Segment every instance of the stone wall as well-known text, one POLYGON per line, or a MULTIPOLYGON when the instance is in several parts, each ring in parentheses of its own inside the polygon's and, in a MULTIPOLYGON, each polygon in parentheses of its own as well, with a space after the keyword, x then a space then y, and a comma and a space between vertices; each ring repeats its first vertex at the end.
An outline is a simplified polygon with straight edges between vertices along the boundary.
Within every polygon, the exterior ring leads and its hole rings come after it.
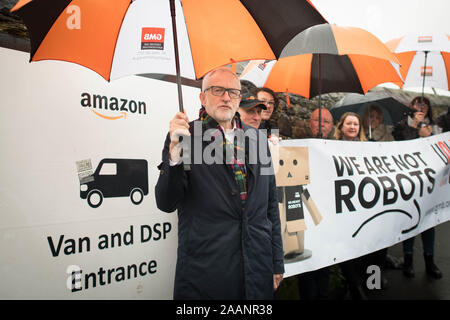
POLYGON ((10 13, 10 9, 14 6, 17 0, 0 0, 0 32, 3 33, 13 35, 17 37, 23 38, 27 38, 28 36, 27 30, 21 19, 16 15, 14 13, 10 13))

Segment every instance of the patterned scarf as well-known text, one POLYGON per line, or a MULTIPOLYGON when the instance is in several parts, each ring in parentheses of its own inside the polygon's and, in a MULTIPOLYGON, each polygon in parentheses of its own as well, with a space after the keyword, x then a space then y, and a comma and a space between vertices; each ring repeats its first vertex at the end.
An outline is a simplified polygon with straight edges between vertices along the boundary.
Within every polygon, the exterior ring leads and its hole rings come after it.
MULTIPOLYGON (((247 190, 246 171, 245 162, 239 161, 237 156, 238 152, 242 152, 244 151, 242 147, 243 145, 238 139, 239 135, 236 135, 233 143, 229 142, 225 137, 225 134, 222 127, 211 117, 207 113, 204 107, 202 107, 199 112, 199 117, 202 122, 203 126, 203 132, 209 129, 218 129, 217 134, 213 135, 214 138, 221 134, 223 143, 223 151, 226 155, 226 148, 233 148, 233 159, 229 165, 234 175, 234 178, 239 188, 241 202, 244 209, 247 197, 247 190)), ((243 127, 238 113, 236 113, 232 120, 236 125, 236 129, 243 129, 243 127)))

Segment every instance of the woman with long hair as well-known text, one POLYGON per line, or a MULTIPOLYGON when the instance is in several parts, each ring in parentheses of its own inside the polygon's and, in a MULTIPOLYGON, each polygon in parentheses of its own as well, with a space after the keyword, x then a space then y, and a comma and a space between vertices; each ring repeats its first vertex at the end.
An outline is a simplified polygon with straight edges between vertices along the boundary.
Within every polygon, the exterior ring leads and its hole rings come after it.
MULTIPOLYGON (((433 134, 433 125, 432 110, 430 100, 421 96, 417 96, 411 101, 410 108, 411 110, 408 116, 394 127, 393 134, 395 140, 406 140, 427 137, 433 134)), ((434 253, 435 227, 422 231, 421 235, 423 247, 423 253, 425 264, 427 274, 436 279, 440 279, 442 276, 442 271, 434 264, 434 253)), ((403 273, 406 277, 410 278, 414 277, 413 261, 414 237, 413 237, 403 241, 404 264, 403 267, 403 273)))
POLYGON ((432 108, 429 99, 421 96, 416 96, 411 102, 409 106, 410 110, 409 114, 400 122, 395 125, 392 133, 396 141, 407 140, 413 139, 421 137, 427 137, 433 134, 433 127, 434 123, 432 115, 432 108))
MULTIPOLYGON (((346 112, 341 117, 336 127, 334 135, 336 140, 353 141, 367 141, 361 119, 358 114, 351 112, 346 112)), ((339 266, 346 281, 350 295, 353 300, 365 300, 367 298, 362 287, 363 279, 361 275, 362 261, 359 257, 340 263, 339 266)))
POLYGON ((362 124, 361 117, 357 114, 353 112, 345 112, 341 117, 337 125, 336 124, 335 136, 336 140, 355 141, 367 141, 367 139, 362 124))

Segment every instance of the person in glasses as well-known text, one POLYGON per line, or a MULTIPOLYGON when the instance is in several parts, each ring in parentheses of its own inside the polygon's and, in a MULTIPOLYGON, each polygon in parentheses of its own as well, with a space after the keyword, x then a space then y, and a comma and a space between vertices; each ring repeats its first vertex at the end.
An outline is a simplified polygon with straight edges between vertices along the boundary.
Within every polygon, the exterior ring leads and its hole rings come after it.
POLYGON ((267 137, 242 122, 237 112, 241 98, 241 88, 239 79, 230 69, 221 67, 210 72, 203 79, 200 99, 202 106, 199 119, 190 122, 185 113, 178 112, 170 122, 170 127, 163 150, 162 163, 158 166, 160 173, 155 189, 156 207, 165 212, 178 211, 178 245, 176 271, 174 285, 174 299, 273 299, 275 291, 282 280, 284 271, 282 241, 275 180, 270 158, 265 149, 265 162, 260 154, 252 154, 251 142, 260 147, 260 141, 267 146, 267 137), (206 157, 212 150, 227 159, 226 155, 231 149, 232 161, 210 163, 206 157), (191 145, 190 154, 186 157, 185 145, 191 145), (194 158, 202 153, 202 160, 194 158))
MULTIPOLYGON (((395 125, 392 134, 396 141, 408 140, 428 137, 434 133, 432 111, 431 104, 429 99, 421 96, 416 96, 411 102, 409 106, 411 111, 403 120, 395 125)), ((426 273, 434 279, 438 279, 442 278, 442 271, 435 265, 434 258, 435 228, 433 227, 422 232, 421 235, 423 247, 423 255, 425 262, 426 273)), ((403 241, 403 252, 404 256, 403 273, 405 277, 410 278, 415 276, 413 265, 414 242, 415 236, 403 241)))
POLYGON ((409 114, 406 114, 404 118, 398 123, 394 127, 392 134, 395 140, 398 141, 427 137, 433 134, 433 124, 434 126, 433 115, 431 105, 429 99, 425 98, 426 97, 416 96, 411 102, 409 106, 410 110, 409 114))
POLYGON ((256 96, 257 99, 261 101, 265 104, 267 109, 262 111, 262 120, 259 129, 263 129, 267 130, 267 136, 272 143, 276 144, 281 138, 279 137, 278 130, 277 126, 272 122, 270 120, 274 111, 278 105, 278 99, 273 90, 269 88, 265 87, 260 87, 253 90, 253 92, 256 96))
POLYGON ((321 116, 321 128, 322 138, 327 139, 333 139, 333 118, 329 110, 323 107, 321 108, 317 108, 313 111, 309 120, 308 125, 309 132, 307 132, 307 137, 315 138, 319 138, 319 111, 321 116))
MULTIPOLYGON (((297 275, 299 296, 301 300, 309 301, 314 300, 324 300, 329 299, 330 267, 324 267, 317 270, 302 273, 297 275)), ((308 122, 308 129, 306 138, 319 138, 319 111, 321 115, 321 123, 322 139, 333 139, 332 131, 333 127, 333 119, 329 109, 323 108, 316 108, 312 113, 308 122)))

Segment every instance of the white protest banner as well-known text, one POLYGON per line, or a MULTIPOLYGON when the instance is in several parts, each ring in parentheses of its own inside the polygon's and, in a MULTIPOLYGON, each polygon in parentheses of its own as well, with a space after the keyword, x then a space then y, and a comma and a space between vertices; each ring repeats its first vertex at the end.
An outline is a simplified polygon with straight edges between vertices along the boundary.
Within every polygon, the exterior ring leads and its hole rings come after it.
MULTIPOLYGON (((177 243, 177 213, 163 213, 157 209, 154 199, 154 189, 159 173, 157 166, 161 160, 161 153, 169 122, 177 110, 176 84, 136 77, 127 77, 108 83, 92 71, 69 63, 50 61, 28 64, 28 53, 0 48, 2 100, 0 112, 0 174, 2 181, 0 188, 0 299, 172 299, 177 243)), ((286 276, 317 269, 365 254, 401 241, 450 218, 449 156, 449 132, 428 138, 402 142, 348 142, 310 139, 281 141, 281 146, 300 146, 308 148, 309 172, 308 183, 301 186, 306 202, 314 202, 315 206, 304 205, 304 248, 311 253, 311 257, 301 261, 286 263, 286 276)), ((199 106, 198 89, 184 87, 183 91, 186 110, 191 121, 196 118, 199 106)))
MULTIPOLYGON (((285 259, 286 277, 296 274, 313 270, 354 258, 389 246, 416 235, 427 229, 450 219, 450 132, 425 138, 399 142, 350 142, 315 139, 291 140, 282 141, 278 147, 306 147, 309 155, 309 175, 307 184, 298 186, 299 194, 307 190, 305 201, 314 203, 316 207, 303 203, 302 207, 304 218, 304 257, 285 259), (313 220, 314 216, 321 216, 321 220, 313 220)), ((271 149, 275 170, 279 169, 280 153, 277 147, 271 149)), ((303 165, 298 159, 284 159, 284 162, 297 160, 299 168, 303 165)), ((295 168, 291 175, 295 176, 295 168)))
MULTIPOLYGON (((29 53, 0 48, 1 77, 0 86, 2 98, 0 112, 0 175, 2 182, 0 186, 0 299, 172 299, 177 243, 177 213, 164 213, 155 208, 154 189, 159 173, 157 166, 161 161, 162 148, 169 126, 169 122, 178 110, 176 84, 134 76, 126 77, 108 83, 93 71, 74 64, 55 61, 45 61, 29 64, 29 53)), ((198 89, 183 87, 185 105, 189 118, 195 119, 199 108, 198 89)))

